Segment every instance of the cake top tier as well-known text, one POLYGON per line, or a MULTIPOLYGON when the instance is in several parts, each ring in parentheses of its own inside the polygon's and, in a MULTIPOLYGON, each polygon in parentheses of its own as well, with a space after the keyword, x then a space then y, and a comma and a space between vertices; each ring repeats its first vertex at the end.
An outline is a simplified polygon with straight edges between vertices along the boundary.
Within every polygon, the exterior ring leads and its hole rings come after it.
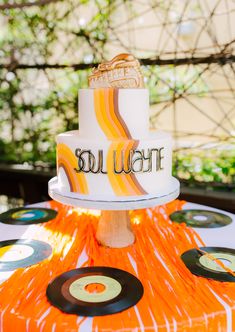
POLYGON ((92 74, 88 77, 89 87, 92 88, 107 88, 111 87, 120 88, 144 88, 143 77, 140 68, 140 64, 138 60, 134 56, 130 54, 119 54, 109 61, 99 64, 98 67, 93 69, 92 74))

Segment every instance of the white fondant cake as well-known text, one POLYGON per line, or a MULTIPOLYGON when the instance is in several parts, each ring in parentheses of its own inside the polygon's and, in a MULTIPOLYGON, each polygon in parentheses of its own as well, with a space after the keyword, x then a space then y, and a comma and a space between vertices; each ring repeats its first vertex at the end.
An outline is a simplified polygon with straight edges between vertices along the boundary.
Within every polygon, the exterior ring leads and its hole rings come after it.
POLYGON ((169 193, 173 180, 171 173, 172 165, 172 143, 170 135, 162 132, 149 132, 149 98, 147 89, 92 88, 79 90, 79 131, 73 131, 57 135, 57 163, 58 185, 59 191, 67 197, 71 194, 72 198, 77 194, 86 198, 105 199, 114 201, 129 197, 158 196, 162 193, 169 193))

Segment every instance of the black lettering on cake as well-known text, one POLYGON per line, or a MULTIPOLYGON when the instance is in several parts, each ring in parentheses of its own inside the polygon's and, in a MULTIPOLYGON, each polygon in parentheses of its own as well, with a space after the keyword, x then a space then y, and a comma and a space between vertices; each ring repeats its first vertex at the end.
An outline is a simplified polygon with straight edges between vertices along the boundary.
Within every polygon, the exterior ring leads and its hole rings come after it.
POLYGON ((122 150, 122 151, 117 154, 117 151, 114 151, 113 157, 114 155, 113 161, 114 159, 114 172, 115 174, 119 174, 123 173, 128 174, 132 172, 131 165, 131 154, 132 149, 129 154, 129 155, 125 156, 126 152, 122 150))
POLYGON ((107 171, 104 170, 104 163, 103 152, 102 150, 98 150, 98 158, 96 159, 95 155, 90 151, 92 150, 87 150, 75 149, 75 154, 78 159, 78 168, 74 168, 77 173, 78 173, 82 172, 87 173, 99 174, 97 173, 107 174, 107 171))
POLYGON ((134 152, 132 152, 132 162, 131 167, 133 172, 136 173, 142 173, 143 171, 144 162, 143 155, 143 149, 142 151, 138 150, 134 150, 134 152))
MULTIPOLYGON (((138 150, 138 149, 126 151, 125 150, 113 152, 113 172, 116 174, 123 174, 137 173, 156 172, 162 170, 163 168, 162 160, 164 159, 164 147, 158 148, 160 149, 155 148, 144 150, 145 149, 138 150)), ((78 167, 74 169, 77 173, 83 172, 84 173, 103 174, 107 174, 107 170, 105 170, 105 161, 104 154, 103 150, 100 150, 95 154, 89 150, 83 150, 78 147, 75 151, 75 154, 78 160, 78 167)))

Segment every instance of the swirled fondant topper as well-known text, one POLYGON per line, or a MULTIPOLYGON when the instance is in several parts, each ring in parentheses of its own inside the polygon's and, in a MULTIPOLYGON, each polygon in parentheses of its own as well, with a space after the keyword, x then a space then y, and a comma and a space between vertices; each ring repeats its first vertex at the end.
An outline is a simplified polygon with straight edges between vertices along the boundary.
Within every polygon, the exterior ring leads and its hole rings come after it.
POLYGON ((119 88, 144 88, 143 77, 140 68, 140 64, 138 60, 134 56, 130 54, 119 54, 110 61, 105 62, 98 65, 98 67, 93 69, 92 74, 88 77, 89 87, 92 88, 106 88, 110 87, 119 88))

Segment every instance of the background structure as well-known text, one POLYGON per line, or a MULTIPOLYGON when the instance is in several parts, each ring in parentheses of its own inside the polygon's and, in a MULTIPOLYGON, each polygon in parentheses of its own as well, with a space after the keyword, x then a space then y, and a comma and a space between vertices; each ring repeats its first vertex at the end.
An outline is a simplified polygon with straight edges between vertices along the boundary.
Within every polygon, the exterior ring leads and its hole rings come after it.
POLYGON ((77 128, 78 124, 77 101, 77 89, 87 86, 87 77, 91 68, 103 60, 109 59, 121 52, 130 52, 141 60, 146 86, 150 89, 151 112, 151 127, 171 132, 175 140, 174 174, 183 180, 225 188, 233 191, 235 187, 235 97, 235 2, 231 0, 149 0, 145 1, 141 0, 61 0, 7 1, 1 0, 0 6, 0 162, 4 164, 26 163, 35 166, 50 167, 55 165, 55 135, 60 132, 77 128))

